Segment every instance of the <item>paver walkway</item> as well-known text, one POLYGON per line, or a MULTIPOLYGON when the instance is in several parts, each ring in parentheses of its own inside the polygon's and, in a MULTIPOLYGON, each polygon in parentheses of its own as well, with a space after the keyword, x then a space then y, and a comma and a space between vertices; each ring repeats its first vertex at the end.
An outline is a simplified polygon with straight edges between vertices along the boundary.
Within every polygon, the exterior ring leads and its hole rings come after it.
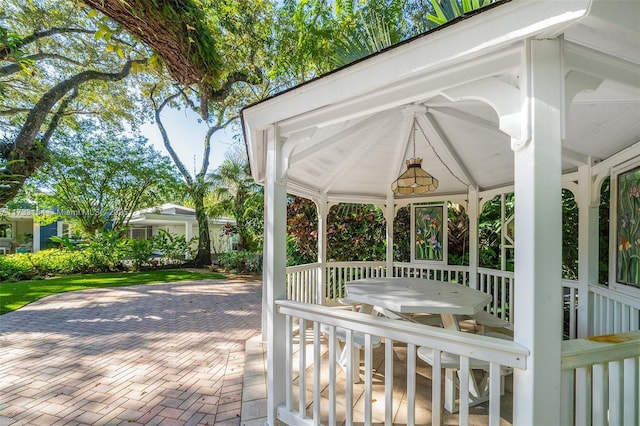
POLYGON ((136 286, 80 291, 55 295, 35 302, 17 311, 0 316, 0 425, 115 425, 119 424, 172 425, 239 425, 242 399, 245 341, 259 333, 261 318, 261 283, 238 280, 213 280, 199 282, 136 286))

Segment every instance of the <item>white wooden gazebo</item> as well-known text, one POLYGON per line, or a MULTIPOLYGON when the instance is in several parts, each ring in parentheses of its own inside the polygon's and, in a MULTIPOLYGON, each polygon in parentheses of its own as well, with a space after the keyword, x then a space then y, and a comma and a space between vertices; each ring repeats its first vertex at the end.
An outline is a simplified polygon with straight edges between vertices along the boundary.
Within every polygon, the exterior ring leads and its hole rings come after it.
MULTIPOLYGON (((335 326, 408 344, 410 350, 418 345, 461 355, 461 384, 471 358, 490 362, 492 374, 503 366, 513 367, 513 423, 521 425, 591 424, 639 424, 640 287, 617 276, 618 252, 640 244, 622 237, 617 209, 619 180, 636 178, 635 168, 640 166, 640 0, 581 0, 545 1, 514 0, 503 2, 244 109, 242 117, 253 177, 265 187, 264 330, 268 353, 268 423, 309 424, 319 423, 319 402, 307 414, 304 393, 292 396, 292 318, 299 318, 302 330, 314 323, 316 341, 321 339, 319 323, 330 328, 328 345, 335 344, 335 326), (388 225, 386 262, 362 267, 358 277, 373 273, 394 276, 429 274, 445 281, 463 274, 458 282, 496 295, 509 293, 510 322, 515 326, 513 342, 376 318, 323 306, 329 281, 325 238, 320 238, 318 262, 294 277, 286 267, 286 193, 307 197, 318 205, 319 235, 323 236, 329 207, 340 202, 376 204, 384 210, 388 225), (419 203, 449 201, 465 204, 470 220, 470 265, 463 270, 438 262, 414 262, 410 265, 393 264, 392 223, 398 208, 419 203), (487 271, 477 266, 477 218, 483 202, 507 192, 515 192, 515 272, 487 271), (572 190, 579 207, 579 277, 575 282, 561 280, 561 188, 572 190), (598 207, 601 183, 611 176, 610 273, 608 288, 598 284, 598 207), (394 195, 390 185, 403 171, 406 158, 423 157, 423 168, 440 181, 437 190, 418 197, 394 195), (563 296, 569 294, 576 307, 574 341, 562 342, 563 296), (309 301, 292 295, 291 286, 300 282, 315 292, 309 301), (595 342, 584 337, 623 332, 617 344, 595 342), (412 133, 414 118, 418 126, 414 148, 412 133), (495 285, 507 286, 508 290, 497 292, 495 285)), ((499 374, 492 375, 489 423, 499 424, 499 374)), ((407 424, 425 422, 411 412, 412 380, 408 380, 407 424)), ((321 378, 319 368, 307 390, 319 398, 321 378)), ((504 312, 505 300, 498 300, 487 311, 499 316, 504 312)), ((335 402, 329 395, 329 424, 336 419, 335 402)), ((467 423, 468 408, 461 402, 460 423, 467 423)), ((371 422, 371 403, 365 400, 365 423, 371 422)), ((441 423, 436 401, 430 422, 441 423)), ((329 394, 336 392, 334 379, 329 378, 329 394)), ((321 362, 315 351, 312 364, 321 362)))

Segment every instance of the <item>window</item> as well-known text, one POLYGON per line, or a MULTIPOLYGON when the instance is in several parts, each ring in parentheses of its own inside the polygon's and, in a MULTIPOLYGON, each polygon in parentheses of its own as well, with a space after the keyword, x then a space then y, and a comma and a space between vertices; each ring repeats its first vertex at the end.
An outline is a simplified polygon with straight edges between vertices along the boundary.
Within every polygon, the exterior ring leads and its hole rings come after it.
POLYGON ((239 250, 240 236, 237 234, 233 234, 231 238, 231 250, 233 251, 237 251, 239 250))
POLYGON ((152 228, 151 226, 148 226, 144 227, 132 227, 131 230, 131 237, 132 239, 143 240, 150 239, 152 236, 152 228))
POLYGON ((12 224, 8 224, 4 223, 6 224, 0 224, 0 238, 12 238, 12 224))

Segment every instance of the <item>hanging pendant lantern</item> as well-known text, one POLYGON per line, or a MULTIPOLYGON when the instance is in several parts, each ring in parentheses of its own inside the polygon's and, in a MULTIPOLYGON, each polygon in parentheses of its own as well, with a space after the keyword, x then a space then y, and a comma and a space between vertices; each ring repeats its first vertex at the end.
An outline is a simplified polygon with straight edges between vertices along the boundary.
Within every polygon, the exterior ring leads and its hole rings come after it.
POLYGON ((391 188, 394 193, 404 195, 420 194, 437 190, 439 181, 421 168, 422 158, 415 157, 415 142, 416 120, 414 116, 413 125, 413 158, 406 160, 406 164, 407 170, 399 176, 397 180, 393 182, 391 188))

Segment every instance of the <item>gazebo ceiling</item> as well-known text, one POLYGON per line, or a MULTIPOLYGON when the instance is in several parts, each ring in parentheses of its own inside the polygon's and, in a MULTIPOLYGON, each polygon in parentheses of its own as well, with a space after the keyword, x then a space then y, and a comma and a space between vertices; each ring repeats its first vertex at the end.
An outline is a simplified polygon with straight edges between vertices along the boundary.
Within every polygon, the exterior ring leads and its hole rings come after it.
POLYGON ((467 193, 469 186, 485 189, 511 184, 514 172, 512 138, 501 127, 495 105, 471 98, 457 99, 458 88, 474 84, 482 90, 518 90, 523 72, 520 64, 524 39, 532 37, 564 34, 566 48, 566 85, 567 109, 562 163, 564 172, 572 171, 579 165, 609 157, 640 140, 640 2, 593 2, 590 9, 579 7, 590 2, 556 2, 575 4, 574 19, 566 18, 567 11, 550 11, 534 3, 548 3, 560 8, 555 2, 513 1, 392 49, 243 110, 243 122, 253 175, 259 183, 264 180, 266 143, 269 129, 275 129, 283 144, 284 172, 291 192, 309 196, 325 193, 336 199, 355 199, 384 200, 390 192, 391 183, 405 170, 404 161, 414 156, 411 131, 414 115, 418 124, 415 139, 415 156, 423 158, 423 168, 440 181, 436 195, 467 193), (458 45, 459 40, 475 40, 476 44, 458 45), (554 13, 558 16, 539 16, 535 14, 554 13), (503 32, 493 28, 499 22, 503 32), (472 34, 484 34, 473 39, 472 34))

